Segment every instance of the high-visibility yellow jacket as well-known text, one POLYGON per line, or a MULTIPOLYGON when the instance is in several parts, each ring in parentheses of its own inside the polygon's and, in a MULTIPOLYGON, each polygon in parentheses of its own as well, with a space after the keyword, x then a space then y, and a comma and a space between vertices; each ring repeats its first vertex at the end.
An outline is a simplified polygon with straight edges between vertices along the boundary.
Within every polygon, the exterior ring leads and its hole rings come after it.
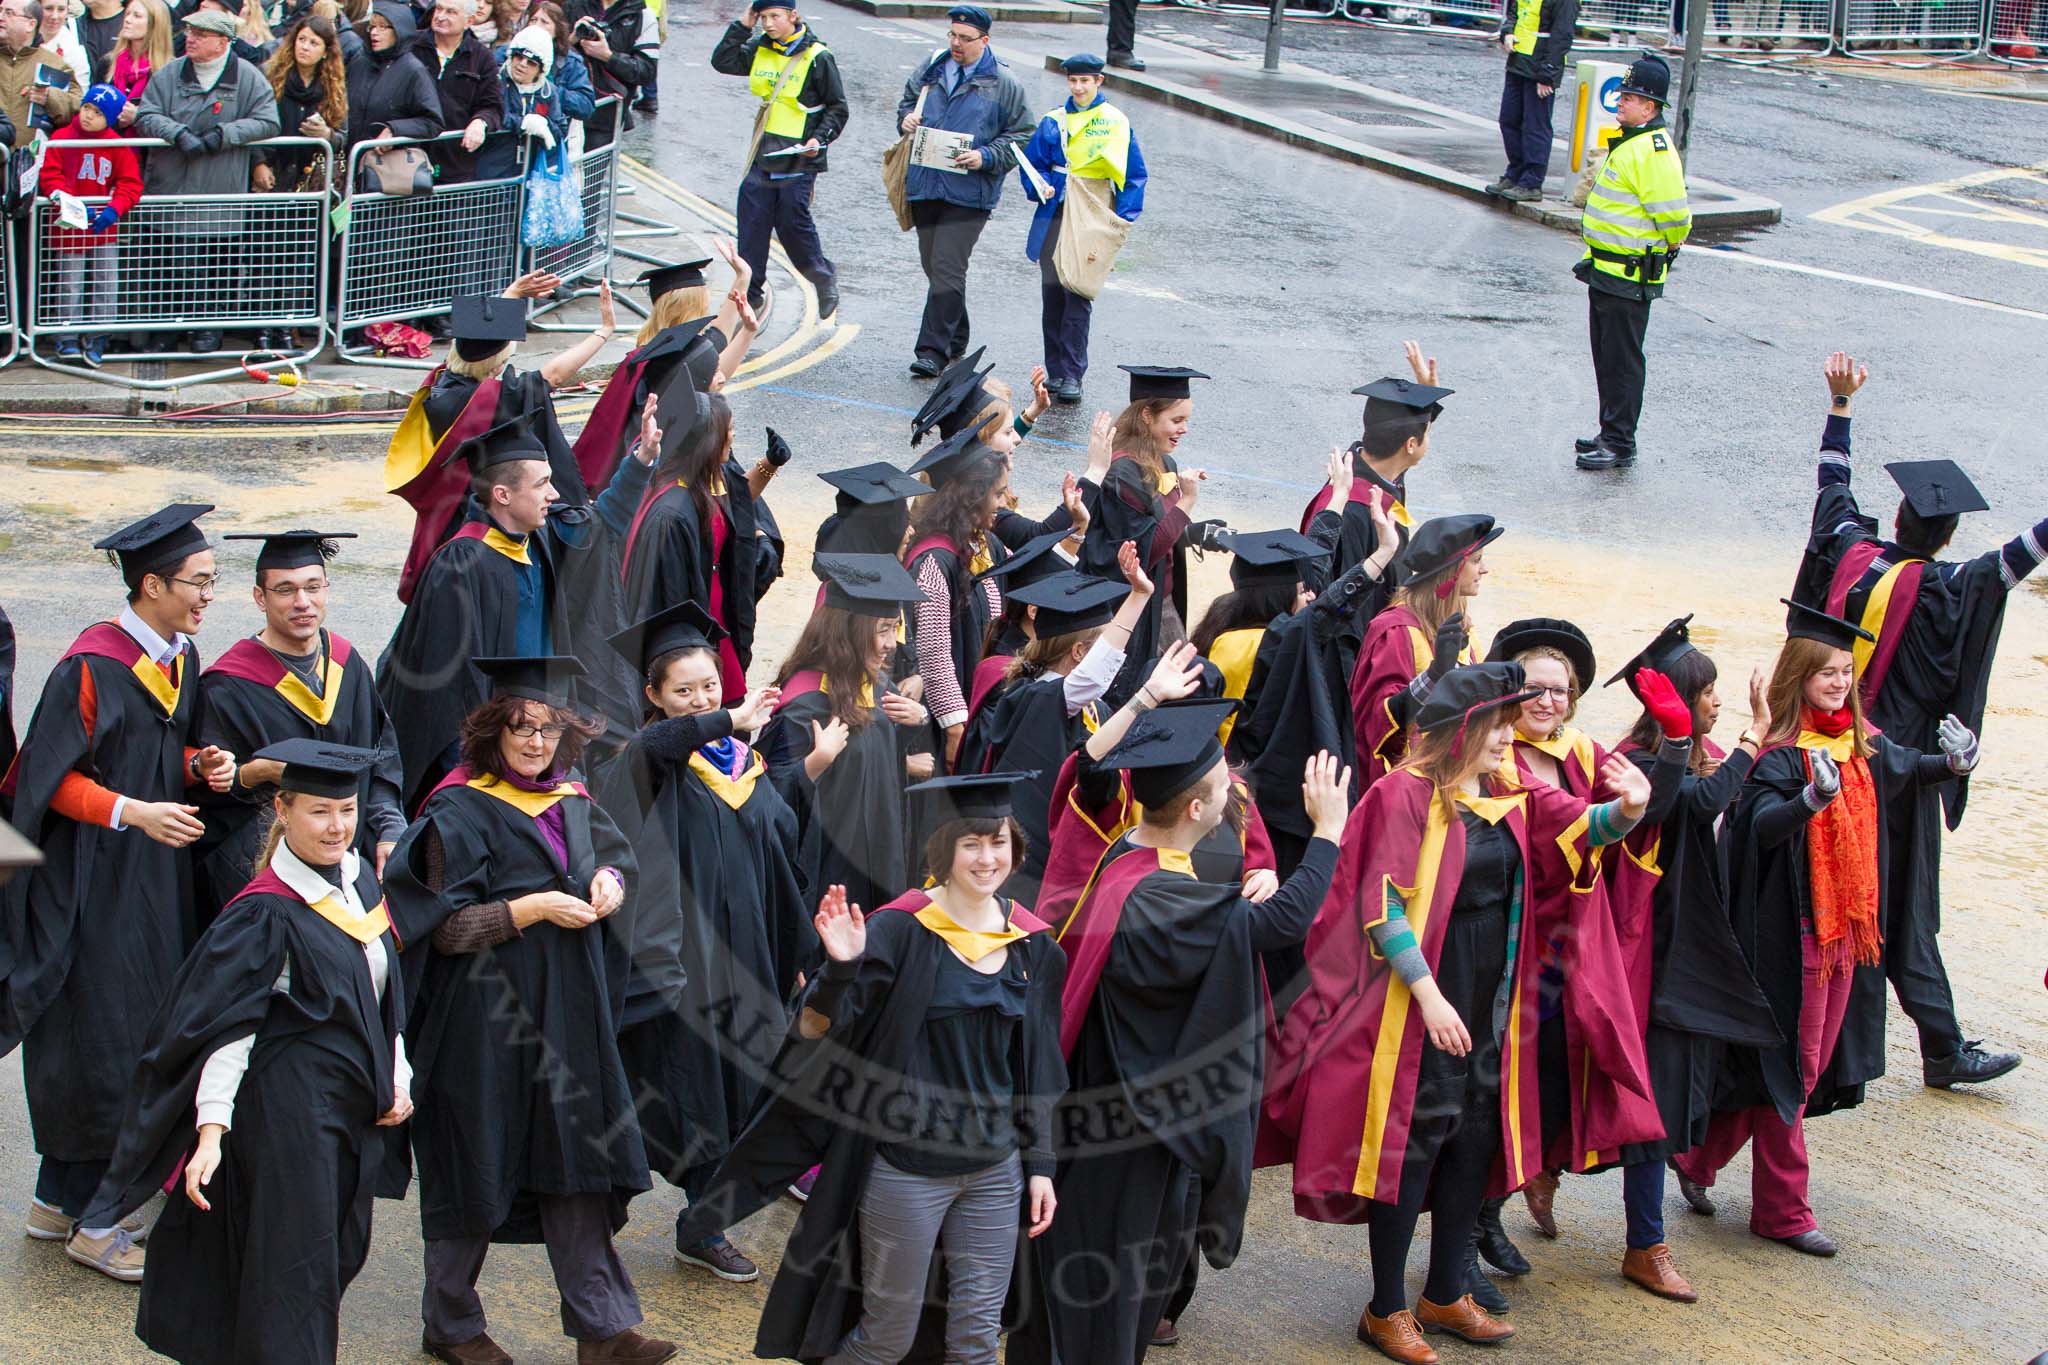
POLYGON ((1658 297, 1670 255, 1689 235, 1691 220, 1683 169, 1670 131, 1660 117, 1638 128, 1625 130, 1609 151, 1589 193, 1582 217, 1582 236, 1586 249, 1576 273, 1590 285, 1614 293, 1646 299, 1658 297))

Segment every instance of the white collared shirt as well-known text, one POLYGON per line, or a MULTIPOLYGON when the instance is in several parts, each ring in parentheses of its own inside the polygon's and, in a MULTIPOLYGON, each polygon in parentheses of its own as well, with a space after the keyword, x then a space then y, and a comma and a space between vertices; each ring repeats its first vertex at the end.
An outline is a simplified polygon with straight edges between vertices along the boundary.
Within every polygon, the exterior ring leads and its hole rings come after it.
MULTIPOLYGON (((195 1105, 197 1125, 216 1123, 231 1128, 235 1099, 255 1045, 253 1034, 220 1046, 209 1056, 202 1069, 195 1105)), ((270 868, 291 892, 310 905, 327 898, 339 899, 350 914, 359 917, 367 913, 355 888, 361 858, 353 851, 345 852, 341 866, 342 884, 338 889, 297 856, 282 840, 273 854, 270 868)), ((381 936, 363 945, 375 995, 380 1004, 389 980, 390 963, 381 936)), ((401 1037, 394 1040, 394 1082, 397 1089, 410 1091, 412 1073, 401 1037)), ((273 993, 289 993, 292 968, 288 958, 273 987, 273 993)))
MULTIPOLYGON (((181 654, 189 642, 189 636, 176 632, 173 641, 167 642, 133 610, 131 605, 124 607, 117 621, 118 626, 133 639, 148 657, 168 669, 181 654)), ((116 794, 109 827, 118 832, 126 828, 122 818, 128 799, 125 795, 116 794)))

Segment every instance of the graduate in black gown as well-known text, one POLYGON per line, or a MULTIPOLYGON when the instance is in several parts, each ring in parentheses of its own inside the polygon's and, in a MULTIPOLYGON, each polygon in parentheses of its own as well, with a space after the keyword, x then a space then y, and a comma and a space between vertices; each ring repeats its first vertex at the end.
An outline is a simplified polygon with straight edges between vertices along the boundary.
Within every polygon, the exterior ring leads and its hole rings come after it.
POLYGON ((1130 375, 1130 402, 1116 420, 1111 436, 1113 454, 1102 480, 1099 499, 1081 544, 1080 567, 1103 577, 1115 576, 1119 548, 1126 540, 1137 544, 1143 569, 1158 589, 1127 653, 1126 663, 1110 693, 1111 705, 1120 705, 1141 685, 1152 660, 1158 657, 1167 643, 1186 636, 1187 602, 1186 549, 1211 527, 1193 521, 1191 516, 1205 472, 1181 469, 1174 456, 1192 421, 1191 381, 1210 377, 1187 367, 1123 366, 1130 375))
MULTIPOLYGON (((1361 439, 1344 450, 1333 450, 1330 479, 1305 508, 1300 527, 1334 552, 1323 582, 1310 582, 1314 590, 1373 555, 1389 535, 1368 506, 1375 491, 1391 515, 1396 554, 1404 546, 1415 522, 1407 507, 1406 476, 1428 456, 1431 430, 1452 390, 1439 386, 1436 359, 1424 357, 1417 342, 1404 343, 1414 379, 1386 376, 1351 391, 1364 399, 1361 439)), ((1365 604, 1350 639, 1354 652, 1365 623, 1385 602, 1384 596, 1365 604)))
POLYGON ((128 1236, 145 1230, 139 1218, 124 1228, 78 1224, 114 1150, 128 1087, 158 1005, 197 933, 190 848, 206 831, 189 794, 205 786, 224 793, 233 779, 234 754, 199 744, 201 664, 192 639, 214 594, 215 557, 196 521, 211 507, 176 503, 97 542, 117 560, 130 597, 116 620, 89 625, 50 672, 4 787, 12 803, 11 822, 43 855, 44 863, 13 878, 0 892, 0 1057, 20 1046, 32 1141, 42 1158, 26 1231, 33 1240, 64 1241, 71 1258, 124 1281, 140 1279, 145 1254, 128 1236))
MULTIPOLYGON (((991 377, 993 366, 981 367, 985 346, 953 362, 935 382, 924 404, 913 417, 911 443, 913 450, 934 429, 943 442, 965 434, 996 452, 1013 470, 1015 452, 1050 402, 1041 366, 1033 374, 1034 400, 1022 413, 1016 409, 1008 383, 991 377)), ((1043 518, 1035 520, 1014 509, 1014 493, 997 509, 992 529, 994 536, 1013 551, 1042 535, 1058 532, 1061 539, 1083 533, 1100 488, 1069 474, 1063 481, 1062 502, 1043 518)))
POLYGON ((560 1296, 563 1331, 578 1342, 578 1361, 656 1362, 672 1357, 674 1345, 635 1332, 642 1316, 636 1290, 612 1242, 632 1196, 649 1189, 649 1166, 616 1040, 626 980, 610 966, 613 915, 634 882, 633 850, 571 772, 598 723, 567 705, 578 662, 558 657, 478 659, 493 695, 464 722, 461 763, 443 778, 387 864, 387 894, 404 953, 417 1112, 410 1130, 418 1169, 425 1266, 423 1350, 455 1365, 510 1359, 490 1341, 476 1284, 491 1243, 546 1243, 560 1296))
POLYGON ((1026 1329, 1011 1338, 1011 1361, 1140 1361, 1196 1246, 1217 1270, 1230 1266, 1239 1250, 1250 1191, 1256 1111, 1261 1093, 1266 1022, 1258 953, 1305 936, 1329 887, 1345 816, 1345 784, 1338 759, 1322 754, 1307 765, 1304 786, 1316 833, 1294 875, 1260 905, 1249 902, 1236 878, 1212 882, 1194 852, 1229 812, 1230 775, 1215 731, 1233 704, 1189 702, 1140 714, 1102 763, 1126 770, 1144 816, 1106 852, 1087 892, 1059 933, 1069 963, 1062 1001, 1071 1088, 1054 1119, 1062 1142, 1056 1189, 1062 1212, 1034 1249, 1042 1299, 1026 1329))
POLYGON ((953 764, 964 736, 975 672, 992 622, 1003 613, 1002 586, 987 570, 1001 566, 1010 551, 992 530, 1008 489, 1008 462, 966 430, 934 447, 911 467, 911 474, 927 474, 935 492, 915 507, 904 564, 923 596, 909 614, 909 640, 923 684, 922 700, 945 735, 947 765, 953 764))
POLYGON ((1050 846, 1050 807, 1063 764, 1107 715, 1100 701, 1123 664, 1124 648, 1152 593, 1133 546, 1124 547, 1125 582, 1112 582, 1070 568, 1042 577, 1014 591, 1013 598, 1027 609, 1027 640, 971 723, 957 766, 961 772, 1026 774, 1011 797, 1025 842, 1004 892, 1035 905, 1050 846))
MULTIPOLYGON (((878 462, 821 473, 818 477, 835 488, 834 512, 821 523, 814 538, 815 554, 846 553, 872 553, 900 557, 910 522, 908 499, 929 495, 934 489, 888 463, 878 462)), ((823 575, 817 569, 814 555, 813 570, 823 584, 823 575)))
MULTIPOLYGON (((2048 519, 1971 560, 1940 559, 1964 514, 1989 508, 1964 471, 1948 460, 1894 462, 1884 467, 1903 491, 1890 541, 1880 537, 1878 521, 1863 514, 1851 487, 1850 431, 1853 396, 1868 375, 1852 358, 1837 352, 1825 367, 1831 398, 1821 445, 1811 534, 1793 598, 1855 621, 1876 638, 1857 651, 1862 702, 1872 723, 1899 744, 1931 750, 1943 718, 1951 714, 1976 734, 1983 729, 1987 691, 2008 596, 2048 555, 2048 519)), ((1886 811, 1889 852, 1885 969, 1901 1004, 1917 1026, 1925 1084, 1942 1088, 1992 1080, 2019 1066, 2020 1056, 1963 1037, 1939 949, 1941 829, 1959 827, 1968 796, 1968 778, 1934 789, 1921 789, 1886 811)))
MULTIPOLYGON (((788 1022, 785 1003, 802 971, 815 966, 817 946, 796 873, 797 821, 747 740, 767 718, 780 693, 766 687, 726 705, 718 673, 718 626, 698 604, 685 601, 623 631, 613 643, 646 677, 647 724, 599 778, 599 798, 634 845, 641 883, 611 929, 630 962, 618 1042, 653 1168, 697 1202, 749 1113, 788 1022)), ((755 1265, 720 1232, 705 1244, 677 1246, 677 1259, 737 1283, 758 1277, 755 1265)))
MULTIPOLYGON (((338 540, 355 538, 353 533, 298 530, 274 533, 229 534, 222 539, 260 541, 252 595, 266 622, 260 633, 235 641, 204 673, 203 737, 233 752, 244 755, 293 737, 373 750, 377 759, 362 770, 357 810, 357 848, 378 871, 407 824, 401 801, 403 781, 395 731, 375 689, 371 663, 344 637, 326 626, 331 579, 327 570, 338 540)), ((240 766, 234 790, 235 804, 222 803, 210 812, 205 871, 211 903, 201 905, 207 915, 245 882, 262 836, 263 817, 275 788, 277 765, 254 758, 240 766)))
MULTIPOLYGON (((752 658, 757 603, 779 571, 779 549, 767 548, 748 476, 732 456, 733 430, 731 407, 717 394, 699 398, 683 389, 680 374, 662 411, 661 457, 623 539, 621 557, 624 610, 629 620, 639 620, 686 599, 703 605, 723 632, 718 645, 722 683, 727 695, 740 696, 752 658)), ((775 437, 768 458, 775 466, 787 461, 789 452, 775 437)))
MULTIPOLYGON (((14 715, 16 644, 15 631, 4 609, 0 607, 0 774, 4 774, 11 768, 18 745, 14 715)), ((0 815, 6 812, 5 797, 0 795, 0 815)))
POLYGON ((564 506, 557 493, 547 448, 527 422, 515 419, 463 445, 458 452, 473 472, 460 526, 432 553, 377 668, 378 691, 395 726, 405 775, 405 810, 414 811, 459 758, 461 722, 488 694, 476 658, 538 656, 557 651, 591 660, 578 684, 577 701, 629 729, 639 710, 608 680, 625 672, 604 641, 620 624, 610 614, 617 604, 569 590, 561 568, 600 549, 593 538, 625 535, 646 486, 659 437, 636 448, 591 507, 564 506))
POLYGON ((825 601, 814 610, 776 677, 781 698, 760 742, 770 778, 798 817, 797 865, 807 901, 832 884, 844 885, 856 903, 881 905, 908 884, 911 853, 905 786, 935 775, 926 707, 900 693, 887 674, 905 606, 923 597, 894 557, 858 554, 818 555, 817 564, 827 577, 825 601))
POLYGON ((255 757, 278 766, 271 825, 253 877, 210 926, 173 980, 133 1079, 118 1149, 86 1222, 110 1224, 139 1208, 184 1164, 178 1188, 152 1230, 135 1331, 153 1351, 188 1365, 264 1365, 336 1361, 342 1297, 368 1256, 373 1196, 403 1197, 407 1181, 399 1128, 411 1116, 411 1077, 400 1032, 405 1010, 396 939, 370 860, 355 851, 359 783, 376 759, 370 750, 296 737, 268 747, 255 757))
POLYGON ((685 1233, 722 1227, 761 1208, 809 1166, 822 1165, 816 1185, 799 1216, 762 1313, 755 1355, 860 1365, 907 1360, 994 1365, 1004 1301, 1024 1302, 1029 1242, 1057 1222, 1050 1109, 1067 1084, 1057 1042, 1064 959, 1047 925, 1001 891, 1018 833, 1007 803, 1013 779, 1001 775, 936 779, 918 791, 938 807, 917 879, 930 884, 863 913, 838 886, 828 888, 815 921, 827 958, 775 1063, 775 1088, 722 1167, 704 1205, 692 1211, 685 1233))

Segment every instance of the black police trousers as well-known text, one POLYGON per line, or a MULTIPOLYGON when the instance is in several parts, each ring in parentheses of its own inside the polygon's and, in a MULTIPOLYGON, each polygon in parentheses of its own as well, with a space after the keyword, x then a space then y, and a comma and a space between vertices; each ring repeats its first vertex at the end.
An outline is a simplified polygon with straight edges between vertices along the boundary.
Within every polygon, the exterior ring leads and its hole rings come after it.
POLYGON ((1599 399, 1600 445, 1617 454, 1628 455, 1635 452, 1635 434, 1642 407, 1646 378, 1645 338, 1651 305, 1648 300, 1626 298, 1589 285, 1589 333, 1599 399))

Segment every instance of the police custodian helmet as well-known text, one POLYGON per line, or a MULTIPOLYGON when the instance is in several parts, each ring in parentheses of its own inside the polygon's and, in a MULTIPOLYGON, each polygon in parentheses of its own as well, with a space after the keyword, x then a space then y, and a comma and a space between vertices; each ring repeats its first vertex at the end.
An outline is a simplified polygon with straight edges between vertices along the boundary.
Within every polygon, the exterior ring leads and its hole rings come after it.
POLYGON ((1661 106, 1668 105, 1671 74, 1670 66, 1663 57, 1654 53, 1645 53, 1631 64, 1620 87, 1620 93, 1638 95, 1651 100, 1661 106))

